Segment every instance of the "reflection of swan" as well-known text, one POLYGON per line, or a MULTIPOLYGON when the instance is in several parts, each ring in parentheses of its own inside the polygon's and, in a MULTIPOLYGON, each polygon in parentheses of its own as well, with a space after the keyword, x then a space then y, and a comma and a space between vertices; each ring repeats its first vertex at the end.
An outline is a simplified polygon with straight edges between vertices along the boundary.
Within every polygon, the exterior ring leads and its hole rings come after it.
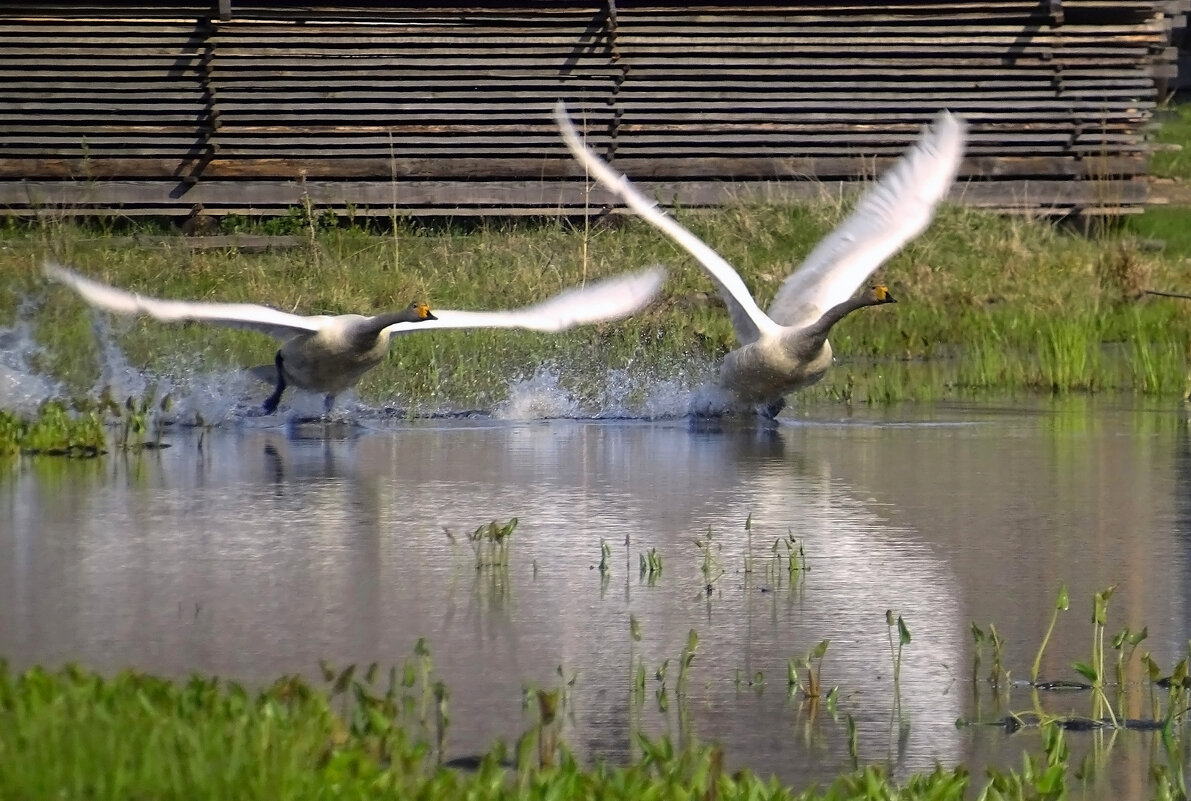
POLYGON ((965 134, 963 122, 944 111, 901 160, 866 193, 847 220, 815 248, 779 290, 767 314, 761 310, 736 271, 712 249, 661 210, 582 143, 560 100, 555 109, 556 120, 571 152, 595 178, 644 219, 667 234, 701 263, 720 290, 741 346, 724 357, 718 383, 737 403, 757 406, 771 418, 784 406, 784 395, 820 380, 833 361, 827 334, 840 319, 858 308, 894 302, 883 286, 855 298, 850 297, 882 263, 926 228, 954 179, 962 157, 965 134))
POLYGON ((325 394, 325 408, 329 414, 336 395, 357 384, 364 374, 385 359, 391 336, 418 330, 453 328, 519 328, 542 331, 560 331, 576 325, 627 316, 645 306, 656 295, 664 280, 664 271, 656 268, 567 290, 535 305, 511 311, 481 312, 447 310, 431 314, 426 304, 412 304, 408 309, 369 317, 354 314, 301 316, 254 304, 232 304, 164 300, 145 297, 96 282, 55 264, 45 265, 46 274, 74 289, 93 305, 121 314, 146 314, 162 321, 201 321, 268 334, 283 341, 273 366, 256 367, 252 372, 267 381, 276 381, 276 390, 264 403, 265 412, 274 412, 287 384, 325 394))

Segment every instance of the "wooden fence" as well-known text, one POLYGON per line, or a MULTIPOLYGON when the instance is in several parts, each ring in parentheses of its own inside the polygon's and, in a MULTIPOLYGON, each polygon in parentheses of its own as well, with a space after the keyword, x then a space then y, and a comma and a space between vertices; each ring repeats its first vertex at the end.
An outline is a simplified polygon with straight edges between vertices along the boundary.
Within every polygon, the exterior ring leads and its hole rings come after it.
POLYGON ((582 172, 564 150, 549 113, 556 98, 565 98, 593 144, 662 201, 696 207, 738 199, 800 200, 872 174, 894 158, 941 106, 963 114, 971 123, 971 142, 955 197, 970 205, 1044 213, 1132 211, 1146 202, 1147 131, 1162 81, 1174 76, 1170 33, 1191 0, 1040 0, 747 3, 489 0, 456 3, 208 0, 8 2, 0 8, 0 208, 14 214, 273 215, 304 204, 357 215, 573 214, 598 209, 608 195, 587 189, 582 172))

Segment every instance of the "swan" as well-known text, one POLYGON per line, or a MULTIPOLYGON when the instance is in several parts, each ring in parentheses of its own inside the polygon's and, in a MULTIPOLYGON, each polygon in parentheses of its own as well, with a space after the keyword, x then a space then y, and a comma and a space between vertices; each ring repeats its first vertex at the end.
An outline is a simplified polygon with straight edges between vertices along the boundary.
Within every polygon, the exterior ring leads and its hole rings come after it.
POLYGON ((537 304, 509 311, 475 311, 441 310, 433 314, 425 303, 414 303, 402 310, 369 316, 355 314, 303 316, 260 305, 240 303, 216 303, 149 298, 104 284, 50 261, 44 267, 47 276, 76 290, 89 304, 119 314, 145 314, 162 321, 199 321, 264 333, 283 341, 273 364, 250 369, 253 374, 265 382, 276 382, 275 391, 262 405, 266 413, 274 412, 287 385, 325 394, 325 412, 330 413, 336 396, 354 385, 387 355, 391 336, 430 329, 511 328, 556 332, 576 325, 626 317, 650 303, 665 281, 665 271, 657 267, 566 290, 537 304))
POLYGON ((667 214, 583 144, 571 121, 564 102, 559 100, 554 109, 555 120, 571 153, 595 179, 646 221, 669 236, 696 259, 710 275, 727 306, 740 346, 726 355, 720 367, 717 384, 728 406, 752 407, 765 416, 774 417, 784 408, 786 394, 819 381, 833 362, 827 334, 838 321, 858 308, 896 302, 884 286, 876 286, 858 297, 850 297, 883 262, 925 229, 955 178, 962 158, 966 128, 964 121, 943 110, 890 170, 864 194, 849 217, 811 251, 801 264, 782 284, 767 314, 761 310, 735 269, 701 240, 667 214))

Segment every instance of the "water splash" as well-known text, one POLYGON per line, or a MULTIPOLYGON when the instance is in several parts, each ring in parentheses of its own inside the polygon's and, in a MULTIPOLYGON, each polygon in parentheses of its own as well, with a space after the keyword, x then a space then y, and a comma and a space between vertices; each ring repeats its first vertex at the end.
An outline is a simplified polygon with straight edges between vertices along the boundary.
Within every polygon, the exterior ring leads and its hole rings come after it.
MULTIPOLYGON (((585 419, 663 419, 681 417, 704 405, 712 365, 694 359, 666 365, 638 363, 610 369, 597 364, 540 367, 530 376, 510 380, 505 399, 484 410, 460 411, 448 401, 403 412, 397 416, 426 417, 485 414, 501 420, 585 419)), ((146 398, 159 421, 184 425, 242 424, 257 420, 264 425, 323 415, 324 402, 321 394, 291 390, 279 415, 262 415, 259 407, 269 388, 243 370, 235 368, 207 369, 202 353, 152 371, 133 365, 118 341, 124 329, 107 315, 96 314, 92 325, 96 341, 98 377, 91 390, 92 397, 109 396, 119 403, 146 398), (164 397, 170 398, 169 411, 160 411, 164 397)), ((20 307, 16 324, 0 331, 0 407, 31 415, 45 399, 68 396, 69 392, 63 383, 38 371, 36 364, 44 349, 34 338, 31 321, 37 302, 27 299, 20 307)), ((395 417, 393 408, 360 400, 352 391, 338 397, 331 417, 356 421, 395 417)))
POLYGON ((552 366, 541 366, 529 379, 516 379, 510 383, 507 399, 496 405, 492 415, 498 419, 523 420, 562 418, 620 419, 665 419, 685 416, 705 379, 701 365, 686 365, 667 371, 655 366, 637 366, 607 369, 570 376, 578 388, 569 388, 563 378, 574 371, 562 371, 552 366))
POLYGON ((0 329, 0 408, 24 415, 33 414, 44 400, 64 394, 61 383, 38 372, 34 366, 35 359, 45 351, 34 338, 30 319, 38 304, 29 299, 24 299, 18 307, 16 320, 12 326, 0 329))
POLYGON ((580 402, 570 391, 561 385, 559 373, 551 368, 538 368, 530 379, 516 379, 510 384, 508 398, 495 407, 493 417, 506 420, 526 420, 577 417, 580 412, 580 402))

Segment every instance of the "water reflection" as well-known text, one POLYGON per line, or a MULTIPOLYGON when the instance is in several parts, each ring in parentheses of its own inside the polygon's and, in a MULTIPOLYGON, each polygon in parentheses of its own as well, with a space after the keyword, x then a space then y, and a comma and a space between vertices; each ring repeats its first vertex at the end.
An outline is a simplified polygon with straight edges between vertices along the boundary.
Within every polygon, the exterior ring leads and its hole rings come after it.
POLYGON ((841 689, 841 710, 856 717, 863 760, 890 762, 898 772, 996 755, 1005 735, 956 730, 955 718, 971 715, 969 622, 994 620, 1007 638, 1007 659, 1020 676, 1027 670, 1060 581, 1070 585, 1074 612, 1056 636, 1043 672, 1061 678, 1090 642, 1083 610, 1093 590, 1120 582, 1112 613, 1123 625, 1149 625, 1155 658, 1172 664, 1188 637, 1189 450, 1186 424, 1170 412, 1112 408, 1015 410, 956 407, 784 422, 780 427, 691 429, 686 423, 430 421, 381 430, 347 427, 242 428, 172 435, 168 451, 82 463, 24 461, 0 478, 0 654, 21 665, 76 660, 107 671, 127 665, 178 675, 197 670, 258 682, 288 671, 315 675, 318 661, 400 663, 423 636, 452 695, 451 753, 468 753, 523 731, 522 684, 558 685, 557 666, 578 673, 567 740, 584 755, 622 756, 632 749, 631 653, 642 658, 649 674, 641 723, 648 729, 722 740, 739 761, 789 779, 825 778, 848 763, 845 726, 823 714, 815 726, 786 694, 786 662, 830 638, 822 678, 841 689), (519 518, 508 577, 477 569, 464 535, 483 523, 519 518), (672 693, 680 653, 692 627, 701 637, 685 706, 658 713, 653 672, 669 658, 672 693), (899 710, 895 710, 885 609, 904 615, 915 638, 904 654, 899 710), (795 587, 772 558, 771 544, 790 533, 804 545, 811 569, 795 587), (652 547, 663 556, 663 575, 652 585, 638 577, 638 556, 652 547), (603 541, 613 551, 609 578, 596 571, 603 541), (711 534, 711 592, 699 547, 711 534), (630 642, 629 615, 638 618, 644 639, 630 642))

